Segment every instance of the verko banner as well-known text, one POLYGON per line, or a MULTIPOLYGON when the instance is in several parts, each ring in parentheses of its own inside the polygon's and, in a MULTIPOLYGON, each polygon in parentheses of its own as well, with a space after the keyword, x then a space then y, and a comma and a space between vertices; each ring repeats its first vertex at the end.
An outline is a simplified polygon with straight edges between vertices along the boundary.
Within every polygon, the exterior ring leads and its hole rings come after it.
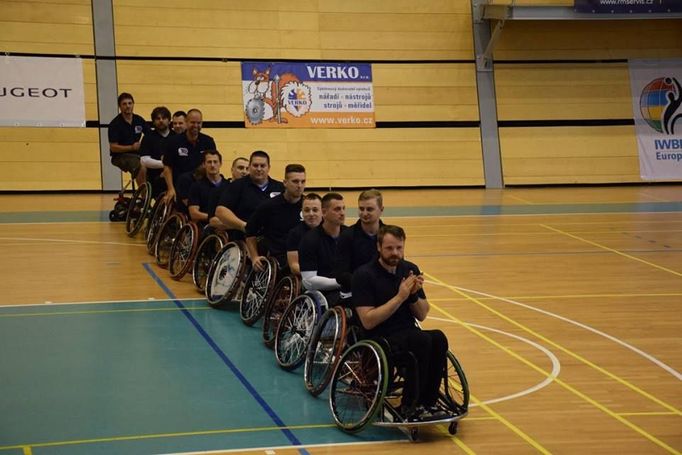
POLYGON ((612 14, 621 14, 662 13, 682 12, 682 0, 574 0, 574 11, 581 13, 612 14))
POLYGON ((46 58, 6 56, 0 58, 0 126, 62 127, 85 127, 85 119, 83 72, 81 59, 73 58, 46 58))
POLYGON ((371 65, 358 63, 254 62, 243 62, 241 66, 242 74, 243 104, 246 127, 257 128, 375 128, 375 120, 371 65))
POLYGON ((682 180, 682 60, 630 60, 629 69, 635 126, 638 145, 641 178, 645 180, 682 180))

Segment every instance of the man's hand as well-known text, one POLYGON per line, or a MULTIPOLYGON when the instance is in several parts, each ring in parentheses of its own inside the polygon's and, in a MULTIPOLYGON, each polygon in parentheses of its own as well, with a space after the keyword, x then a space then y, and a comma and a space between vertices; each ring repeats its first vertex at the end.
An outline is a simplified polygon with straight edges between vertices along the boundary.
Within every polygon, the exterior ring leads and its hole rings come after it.
POLYGON ((402 301, 406 300, 410 295, 415 284, 417 278, 410 272, 410 276, 403 278, 399 287, 398 294, 402 301))
POLYGON ((263 271, 265 268, 265 262, 267 262, 267 258, 263 256, 256 256, 256 257, 252 259, 252 264, 254 269, 258 271, 263 271))
POLYGON ((141 145, 141 141, 137 141, 139 142, 136 142, 131 145, 132 149, 132 151, 136 152, 139 151, 141 145))
POLYGON ((170 202, 174 202, 176 197, 176 193, 174 188, 171 188, 167 190, 163 199, 164 202, 166 203, 170 202))
MULTIPOLYGON (((423 275, 417 275, 416 277, 415 275, 415 280, 413 286, 411 290, 411 294, 415 294, 423 288, 424 279, 423 275)), ((412 272, 409 273, 412 275, 412 272)))

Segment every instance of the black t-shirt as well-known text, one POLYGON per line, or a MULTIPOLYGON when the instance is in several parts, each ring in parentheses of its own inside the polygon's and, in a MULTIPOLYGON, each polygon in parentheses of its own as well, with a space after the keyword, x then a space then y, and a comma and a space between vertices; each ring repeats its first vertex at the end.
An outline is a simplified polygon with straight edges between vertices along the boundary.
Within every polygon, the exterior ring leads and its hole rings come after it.
POLYGON ((213 194, 219 191, 225 180, 223 177, 219 182, 215 183, 211 182, 208 178, 205 177, 192 183, 189 193, 189 206, 199 206, 199 210, 204 213, 210 213, 210 205, 213 198, 213 194))
MULTIPOLYGON (((338 239, 330 236, 324 231, 322 223, 319 226, 305 234, 299 246, 299 262, 301 271, 316 271, 318 276, 322 276, 330 278, 334 278, 334 268, 337 255, 338 239)), ((345 226, 341 226, 341 232, 348 228, 345 226)))
POLYGON ((302 221, 299 223, 289 231, 286 241, 286 248, 287 252, 291 252, 295 251, 298 252, 299 246, 302 239, 305 234, 310 231, 310 227, 304 222, 302 221))
POLYGON ((286 241, 289 231, 297 225, 301 220, 302 198, 294 203, 290 203, 284 198, 284 194, 280 194, 275 197, 268 200, 260 204, 248 220, 245 228, 246 236, 249 237, 262 235, 265 239, 268 251, 275 257, 280 257, 287 252, 286 241))
MULTIPOLYGON (((361 222, 359 219, 355 224, 341 234, 339 239, 338 252, 338 256, 335 269, 335 276, 341 287, 342 292, 350 292, 352 275, 355 270, 362 265, 377 258, 377 235, 370 236, 362 229, 361 222)), ((380 220, 380 227, 385 224, 380 220)))
POLYGON ((173 178, 174 183, 177 182, 178 177, 183 174, 188 172, 192 172, 202 163, 204 150, 216 150, 216 145, 212 137, 199 132, 196 143, 191 143, 185 134, 179 134, 169 138, 165 142, 163 158, 163 164, 172 168, 173 178))
MULTIPOLYGON (((353 274, 352 281, 352 307, 377 307, 386 303, 397 294, 402 279, 408 277, 410 270, 416 275, 422 274, 416 265, 408 261, 403 260, 398 263, 395 274, 390 273, 381 265, 377 259, 359 267, 353 274)), ((404 301, 398 309, 386 320, 368 332, 368 337, 384 336, 399 330, 415 327, 415 319, 409 306, 417 301, 418 297, 426 299, 426 295, 422 289, 404 301)))
POLYGON ((262 189, 255 184, 248 175, 232 182, 228 187, 224 189, 220 198, 218 205, 229 208, 238 218, 244 221, 248 221, 255 211, 258 206, 265 201, 278 195, 284 191, 284 185, 279 181, 269 178, 267 186, 262 189))
POLYGON ((232 181, 231 178, 223 179, 219 186, 210 194, 207 213, 209 217, 209 219, 215 216, 215 211, 223 192, 225 191, 232 181))
MULTIPOLYGON (((161 160, 164 152, 164 144, 166 140, 175 135, 175 133, 170 129, 167 136, 162 136, 157 130, 153 129, 145 134, 142 140, 139 152, 140 156, 149 156, 156 160, 161 160)), ((163 169, 147 169, 147 180, 152 181, 161 175, 163 169)))
MULTIPOLYGON (((131 145, 139 141, 143 134, 147 134, 148 130, 145 120, 140 116, 136 114, 133 114, 132 123, 128 123, 120 113, 109 123, 108 130, 108 139, 110 144, 113 143, 126 146, 131 145)), ((130 151, 129 153, 133 153, 137 154, 139 152, 130 151)), ((110 155, 116 154, 114 153, 110 151, 110 155)))

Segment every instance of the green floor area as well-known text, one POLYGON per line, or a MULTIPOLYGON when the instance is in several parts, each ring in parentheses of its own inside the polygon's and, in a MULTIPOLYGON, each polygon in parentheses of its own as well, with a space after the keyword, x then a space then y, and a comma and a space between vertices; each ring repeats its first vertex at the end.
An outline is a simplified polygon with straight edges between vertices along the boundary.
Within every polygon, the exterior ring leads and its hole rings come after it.
POLYGON ((262 344, 260 329, 243 326, 237 311, 221 311, 208 308, 203 300, 178 302, 166 301, 13 307, 0 308, 0 454, 22 453, 23 447, 31 447, 32 454, 116 454, 157 453, 406 439, 402 432, 371 427, 356 436, 345 435, 333 426, 325 394, 317 398, 310 396, 304 388, 301 369, 290 374, 277 367, 273 353, 262 344))

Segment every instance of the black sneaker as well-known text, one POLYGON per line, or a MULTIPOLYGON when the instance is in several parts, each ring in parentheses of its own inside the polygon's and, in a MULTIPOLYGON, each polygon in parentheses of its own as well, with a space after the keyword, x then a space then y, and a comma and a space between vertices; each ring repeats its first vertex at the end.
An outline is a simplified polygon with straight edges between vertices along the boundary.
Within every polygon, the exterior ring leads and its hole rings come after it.
POLYGON ((431 416, 430 420, 438 420, 445 419, 449 417, 449 414, 437 405, 434 405, 427 408, 426 409, 427 411, 431 416))

